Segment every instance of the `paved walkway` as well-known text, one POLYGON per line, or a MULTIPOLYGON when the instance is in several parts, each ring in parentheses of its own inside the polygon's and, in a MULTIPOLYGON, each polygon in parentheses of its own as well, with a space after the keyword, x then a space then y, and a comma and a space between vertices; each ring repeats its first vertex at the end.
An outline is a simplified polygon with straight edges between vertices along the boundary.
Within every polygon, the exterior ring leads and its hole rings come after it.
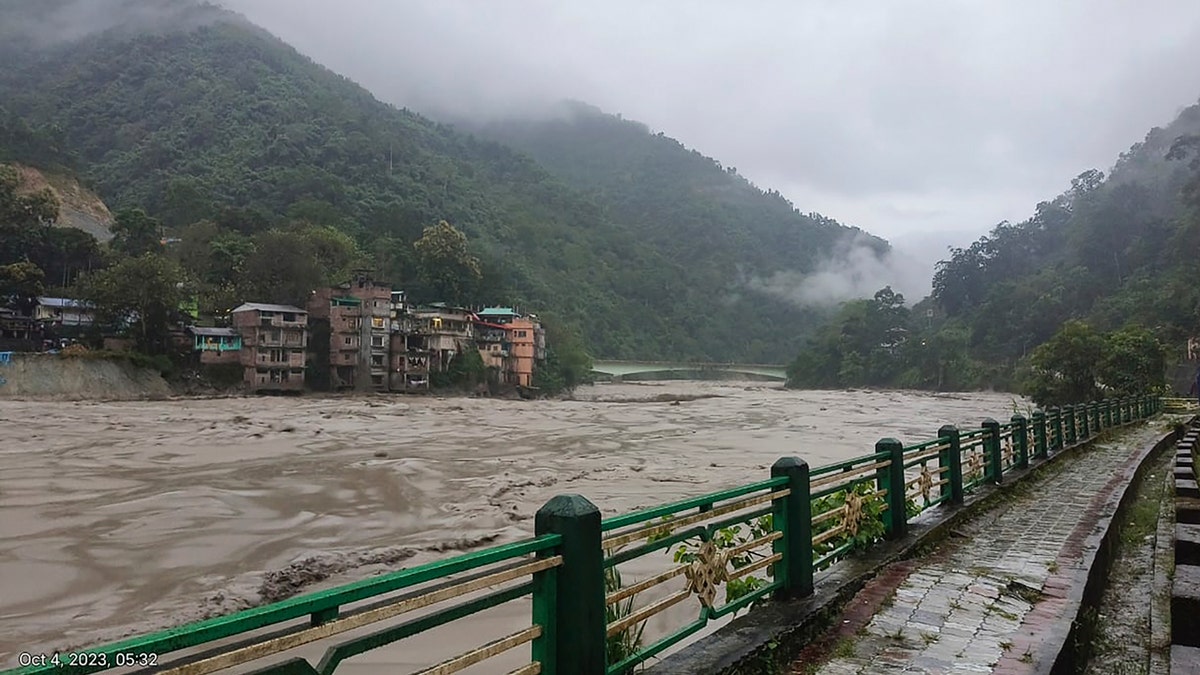
MULTIPOLYGON (((1114 492, 1121 486, 1124 469, 1162 433, 1162 424, 1153 421, 1120 435, 1119 443, 1102 443, 1071 458, 1032 485, 1012 485, 1013 497, 973 519, 929 557, 892 566, 865 587, 848 606, 836 631, 833 657, 815 672, 825 675, 896 673, 1033 673, 1036 662, 1046 658, 1050 626, 1060 625, 1072 584, 1082 584, 1084 543, 1101 518, 1115 512, 1114 492)), ((812 673, 812 666, 797 661, 793 673, 812 673)))

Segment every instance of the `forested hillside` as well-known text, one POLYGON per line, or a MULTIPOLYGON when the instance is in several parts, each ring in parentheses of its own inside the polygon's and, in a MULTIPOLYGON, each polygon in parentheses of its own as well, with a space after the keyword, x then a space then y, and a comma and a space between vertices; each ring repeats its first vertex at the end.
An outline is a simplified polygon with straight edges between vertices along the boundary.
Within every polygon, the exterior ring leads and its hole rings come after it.
POLYGON ((969 247, 955 250, 937 267, 932 297, 910 312, 888 299, 851 304, 811 342, 792 367, 795 385, 895 384, 947 388, 986 386, 1037 388, 1038 371, 1054 351, 1069 352, 1068 343, 1089 346, 1097 363, 1104 360, 1098 337, 1107 333, 1116 355, 1131 344, 1155 341, 1164 346, 1168 359, 1182 357, 1187 338, 1200 332, 1200 105, 1187 108, 1167 127, 1154 129, 1119 158, 1108 175, 1098 170, 1083 171, 1062 195, 1037 205, 1034 215, 1023 223, 1001 223, 969 247), (1067 325, 1063 335, 1035 359, 1036 350, 1067 325))
MULTIPOLYGON (((813 267, 847 232, 845 226, 818 214, 802 214, 779 192, 757 188, 730 167, 685 146, 661 132, 654 134, 642 123, 626 120, 582 103, 566 102, 537 116, 488 122, 479 132, 529 154, 554 175, 596 200, 608 217, 636 231, 639 237, 677 258, 711 260, 721 264, 708 270, 726 279, 725 271, 736 268, 748 276, 766 276, 782 270, 813 267)), ((863 245, 871 245, 881 254, 888 244, 852 228, 863 245)))
POLYGON ((0 101, 30 129, 49 130, 52 150, 69 149, 81 173, 114 209, 139 208, 161 221, 169 238, 182 239, 193 259, 218 257, 221 264, 192 271, 217 284, 222 276, 254 263, 277 265, 262 277, 286 277, 288 251, 319 251, 335 232, 350 238, 355 260, 420 298, 437 299, 412 245, 426 228, 444 219, 466 233, 483 271, 447 300, 519 304, 576 327, 595 355, 606 357, 725 360, 776 362, 795 351, 812 313, 747 289, 746 272, 807 271, 841 237, 855 233, 834 223, 798 216, 778 195, 764 195, 678 144, 639 133, 649 151, 611 156, 595 175, 572 175, 544 156, 554 173, 517 151, 381 103, 356 84, 321 67, 238 16, 183 0, 138 2, 141 13, 107 31, 54 43, 48 37, 64 19, 53 12, 69 3, 0 3, 0 23, 41 38, 7 39, 0 48, 0 101), (300 226, 311 245, 291 246, 288 232, 300 226))

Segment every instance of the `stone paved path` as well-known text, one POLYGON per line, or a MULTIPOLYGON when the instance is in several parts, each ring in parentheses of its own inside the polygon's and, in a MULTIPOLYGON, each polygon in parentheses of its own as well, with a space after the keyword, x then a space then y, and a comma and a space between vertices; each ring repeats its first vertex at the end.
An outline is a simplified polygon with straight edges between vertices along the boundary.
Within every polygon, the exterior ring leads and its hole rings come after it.
MULTIPOLYGON (((815 672, 826 675, 897 673, 1031 673, 1048 629, 1064 611, 1072 584, 1082 582, 1084 541, 1094 530, 1099 518, 1115 512, 1114 491, 1123 483, 1118 476, 1141 451, 1164 433, 1160 421, 1133 427, 1115 442, 1102 443, 1069 459, 1033 484, 1010 486, 1014 496, 972 520, 936 552, 922 560, 903 563, 875 580, 854 601, 862 605, 855 620, 855 606, 848 607, 840 630, 843 637, 832 658, 815 672)), ((795 663, 793 673, 812 673, 811 666, 795 663)))

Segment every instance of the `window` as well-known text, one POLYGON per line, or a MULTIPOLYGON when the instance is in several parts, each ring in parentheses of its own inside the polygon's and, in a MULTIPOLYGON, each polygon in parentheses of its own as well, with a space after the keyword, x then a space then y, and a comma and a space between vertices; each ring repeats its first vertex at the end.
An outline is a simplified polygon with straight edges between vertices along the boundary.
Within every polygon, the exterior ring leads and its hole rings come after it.
POLYGON ((380 317, 372 317, 371 324, 372 328, 380 329, 384 328, 384 319, 380 317))
POLYGON ((345 336, 347 337, 344 337, 344 344, 347 345, 352 345, 353 343, 353 337, 349 336, 345 336))
POLYGON ((372 375, 372 381, 373 385, 378 386, 383 386, 383 375, 372 375))
POLYGON ((288 322, 296 322, 296 313, 286 312, 283 315, 283 321, 288 322))
POLYGON ((372 346, 381 348, 385 346, 385 336, 380 336, 372 336, 371 341, 372 346))
POLYGON ((371 365, 374 367, 384 367, 384 362, 382 355, 373 355, 371 358, 371 365))

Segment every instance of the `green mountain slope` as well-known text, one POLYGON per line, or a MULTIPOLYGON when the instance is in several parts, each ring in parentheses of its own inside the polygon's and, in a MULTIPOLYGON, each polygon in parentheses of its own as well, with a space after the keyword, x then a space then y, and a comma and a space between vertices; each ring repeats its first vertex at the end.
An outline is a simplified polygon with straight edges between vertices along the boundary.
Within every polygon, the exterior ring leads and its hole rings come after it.
MULTIPOLYGON (((735 189, 738 199, 714 201, 704 191, 726 192, 739 181, 696 183, 690 192, 639 180, 621 198, 573 188, 524 154, 382 103, 358 85, 318 65, 237 15, 183 0, 103 0, 118 13, 135 4, 139 12, 106 31, 63 42, 8 40, 0 48, 0 100, 32 126, 55 128, 78 159, 83 175, 112 208, 142 207, 172 228, 226 216, 236 206, 241 218, 270 224, 296 219, 334 227, 350 234, 383 276, 420 296, 411 245, 425 227, 445 218, 467 234, 484 262, 485 279, 478 300, 516 303, 576 325, 595 354, 601 357, 777 361, 791 353, 812 314, 743 287, 745 269, 806 271, 838 238, 855 233, 830 222, 797 228, 787 218, 736 217, 745 205, 771 202, 780 215, 792 210, 780 199, 735 189), (625 215, 638 207, 663 216, 658 230, 625 215)), ((61 18, 54 9, 80 5, 64 1, 31 3, 0 2, 0 25, 20 26, 20 34, 46 36, 61 18)), ((671 162, 634 167, 643 178, 679 168, 671 162)))
POLYGON ((940 267, 934 282, 934 298, 951 317, 964 321, 972 328, 974 350, 989 357, 1014 361, 1050 337, 1064 320, 1084 318, 1102 330, 1133 324, 1154 328, 1165 342, 1178 345, 1200 330, 1200 220, 1197 215, 1198 200, 1182 191, 1196 171, 1188 162, 1167 158, 1178 138, 1200 133, 1200 106, 1191 106, 1165 128, 1156 128, 1119 158, 1108 176, 1096 170, 1085 172, 1074 180, 1071 189, 1053 200, 1039 204, 1033 218, 1018 224, 1002 223, 967 249, 957 251, 940 267))
MULTIPOLYGON (((1034 216, 1020 223, 1001 223, 969 247, 954 250, 937 268, 931 297, 910 311, 885 297, 848 304, 806 344, 791 369, 792 382, 797 386, 893 385, 939 388, 997 387, 1018 390, 1030 383, 1031 355, 1067 324, 1069 338, 1083 330, 1072 320, 1085 322, 1096 334, 1123 331, 1121 340, 1157 340, 1166 347, 1168 362, 1182 360, 1188 338, 1200 335, 1200 104, 1187 108, 1167 127, 1154 129, 1119 158, 1108 175, 1093 169, 1080 174, 1062 195, 1037 205, 1034 216)), ((1120 353, 1115 359, 1134 360, 1120 353)))
MULTIPOLYGON (((631 227, 645 240, 679 258, 719 257, 726 267, 739 267, 748 274, 767 275, 784 270, 812 267, 839 240, 847 236, 846 227, 817 214, 802 214, 778 192, 761 190, 729 168, 661 133, 653 134, 645 125, 602 113, 598 108, 569 101, 542 118, 493 121, 479 128, 480 133, 529 154, 563 181, 591 196, 611 219, 631 227)), ((861 234, 860 241, 882 253, 887 247, 883 241, 861 234)))

